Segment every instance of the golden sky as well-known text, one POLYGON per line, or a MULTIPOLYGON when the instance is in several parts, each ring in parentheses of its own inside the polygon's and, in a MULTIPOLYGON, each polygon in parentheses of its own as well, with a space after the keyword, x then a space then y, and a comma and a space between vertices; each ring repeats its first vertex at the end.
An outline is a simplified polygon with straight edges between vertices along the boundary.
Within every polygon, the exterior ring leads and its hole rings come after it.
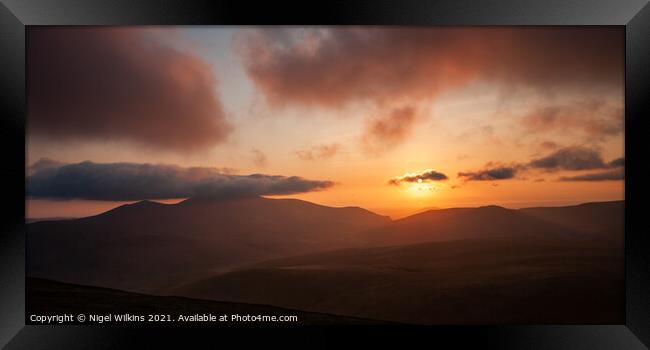
POLYGON ((298 198, 330 206, 358 206, 397 218, 425 208, 498 204, 506 207, 547 206, 624 199, 624 114, 624 31, 617 27, 447 27, 443 28, 377 27, 277 27, 54 28, 29 28, 28 67, 28 217, 71 217, 91 215, 140 198, 157 200, 209 193, 217 195, 261 195, 298 198))

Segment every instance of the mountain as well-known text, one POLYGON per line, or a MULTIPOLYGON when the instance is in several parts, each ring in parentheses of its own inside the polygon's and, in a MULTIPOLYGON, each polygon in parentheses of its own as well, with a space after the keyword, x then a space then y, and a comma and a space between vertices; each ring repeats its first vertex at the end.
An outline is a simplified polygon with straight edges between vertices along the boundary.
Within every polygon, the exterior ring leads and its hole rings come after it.
POLYGON ((409 244, 434 241, 442 241, 471 238, 523 236, 529 237, 559 237, 573 235, 577 233, 572 227, 565 225, 561 222, 554 222, 517 210, 494 206, 486 206, 475 208, 458 208, 430 210, 394 221, 384 226, 372 229, 360 235, 360 239, 371 245, 388 245, 409 244))
POLYGON ((174 290, 170 294, 213 300, 263 304, 302 310, 399 322, 421 324, 616 324, 624 322, 625 302, 623 241, 621 237, 616 245, 601 240, 516 237, 480 238, 399 246, 349 249, 273 260, 238 269, 195 282, 174 290))
POLYGON ((513 210, 494 206, 434 210, 414 215, 359 234, 366 246, 355 248, 276 259, 243 267, 194 282, 173 290, 171 294, 217 300, 265 304, 304 310, 409 323, 436 324, 457 324, 561 323, 584 324, 591 323, 612 324, 624 321, 624 249, 623 202, 608 202, 566 207, 513 210))
POLYGON ((390 219, 357 207, 333 208, 293 199, 271 199, 255 198, 225 200, 191 199, 175 204, 166 204, 144 201, 122 206, 96 216, 65 221, 43 221, 29 224, 27 228, 27 275, 75 283, 109 287, 142 292, 155 292, 185 281, 207 276, 235 266, 277 257, 353 246, 352 239, 356 233, 386 224, 390 219))
POLYGON ((617 324, 624 321, 624 285, 623 202, 591 203, 572 207, 511 209, 494 206, 431 210, 394 221, 359 208, 333 208, 293 199, 250 198, 234 200, 191 199, 175 204, 163 204, 145 201, 123 206, 96 216, 73 220, 36 222, 27 226, 27 275, 67 282, 155 294, 251 304, 261 304, 298 310, 405 323, 430 324, 586 323, 617 324))
MULTIPOLYGON (((225 326, 234 325, 239 326, 269 324, 268 322, 249 322, 241 321, 237 322, 230 320, 226 322, 198 322, 178 323, 179 315, 188 316, 210 314, 217 316, 224 315, 230 315, 297 316, 297 321, 286 322, 287 326, 304 325, 326 325, 330 324, 359 325, 381 324, 386 322, 301 311, 261 305, 222 302, 176 297, 166 297, 132 293, 119 290, 71 284, 36 278, 26 278, 26 315, 51 315, 74 314, 119 315, 123 314, 138 315, 170 315, 174 326, 184 325, 191 326, 225 326)), ((271 324, 275 326, 283 326, 280 322, 271 324)), ((166 324, 158 322, 156 326, 163 326, 166 324)), ((87 320, 89 324, 98 323, 87 320)))
POLYGON ((25 218, 25 223, 28 223, 26 224, 42 221, 58 221, 65 220, 76 219, 73 217, 49 217, 45 218, 25 218))
POLYGON ((587 203, 573 206, 557 207, 541 207, 520 209, 519 212, 527 214, 543 220, 568 227, 581 232, 594 233, 620 232, 624 225, 624 219, 625 201, 612 201, 610 202, 599 202, 587 203))

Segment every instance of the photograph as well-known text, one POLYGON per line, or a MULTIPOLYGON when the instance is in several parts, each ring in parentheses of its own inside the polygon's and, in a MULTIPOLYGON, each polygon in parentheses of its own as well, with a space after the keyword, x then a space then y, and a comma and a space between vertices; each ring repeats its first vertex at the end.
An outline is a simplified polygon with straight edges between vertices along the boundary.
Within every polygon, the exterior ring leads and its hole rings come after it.
POLYGON ((625 26, 216 26, 45 26, 25 28, 25 324, 30 325, 82 324, 253 327, 268 325, 626 325, 625 187, 626 35, 625 26))

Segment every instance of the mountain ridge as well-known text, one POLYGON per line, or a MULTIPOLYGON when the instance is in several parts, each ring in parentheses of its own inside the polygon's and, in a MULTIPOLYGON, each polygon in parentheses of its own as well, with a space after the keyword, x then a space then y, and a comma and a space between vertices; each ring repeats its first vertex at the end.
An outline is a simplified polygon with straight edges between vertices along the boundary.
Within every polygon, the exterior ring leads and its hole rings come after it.
POLYGON ((82 284, 114 287, 134 291, 152 292, 186 278, 190 278, 239 265, 285 255, 352 246, 351 236, 356 232, 380 226, 390 221, 388 217, 380 216, 363 209, 326 207, 303 201, 259 198, 225 201, 185 201, 174 204, 164 204, 151 201, 141 201, 121 206, 97 215, 73 220, 38 222, 27 225, 28 272, 35 276, 82 284), (133 276, 119 273, 128 270, 133 276))
POLYGON ((35 277, 50 278, 66 282, 102 286, 147 293, 158 293, 174 286, 246 265, 277 258, 357 247, 402 245, 436 241, 510 236, 537 237, 567 237, 591 234, 594 225, 588 223, 589 211, 611 212, 621 217, 616 219, 600 214, 598 220, 607 220, 608 226, 604 233, 622 227, 623 202, 589 204, 577 207, 582 214, 573 228, 564 224, 566 220, 572 220, 574 214, 565 214, 562 208, 519 210, 497 207, 437 209, 395 220, 355 207, 334 208, 295 199, 259 198, 224 201, 188 200, 173 204, 141 201, 119 207, 95 216, 71 220, 37 222, 27 225, 27 273, 35 277))

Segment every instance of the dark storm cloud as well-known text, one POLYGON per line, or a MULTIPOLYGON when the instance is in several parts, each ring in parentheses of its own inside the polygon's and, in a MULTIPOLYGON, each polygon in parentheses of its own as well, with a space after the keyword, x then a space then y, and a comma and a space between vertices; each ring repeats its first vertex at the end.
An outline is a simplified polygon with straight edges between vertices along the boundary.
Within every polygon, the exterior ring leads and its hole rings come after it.
POLYGON ((510 179, 514 178, 517 172, 517 167, 510 167, 504 166, 500 167, 489 168, 477 171, 463 172, 458 172, 458 177, 463 179, 466 181, 482 181, 503 180, 510 179))
POLYGON ((552 153, 548 156, 533 160, 528 164, 532 168, 551 170, 580 170, 601 169, 606 166, 599 152, 590 148, 582 147, 567 147, 552 153))
POLYGON ((178 198, 204 196, 220 198, 291 194, 321 190, 333 186, 333 182, 327 181, 306 180, 300 177, 257 174, 249 175, 234 175, 222 172, 219 168, 196 167, 184 168, 172 165, 161 165, 130 163, 94 163, 86 160, 86 162, 49 167, 34 172, 27 180, 28 196, 34 198, 64 199, 113 200, 132 200, 178 198))
POLYGON ((324 28, 297 28, 248 30, 236 40, 236 47, 241 55, 248 74, 263 93, 271 106, 301 105, 337 108, 359 101, 370 101, 380 103, 403 100, 432 98, 447 90, 460 87, 472 81, 482 80, 511 87, 526 87, 545 93, 571 90, 581 92, 621 89, 623 85, 624 32, 619 28, 577 28, 557 27, 507 28, 503 27, 485 28, 345 27, 328 27, 324 28))
POLYGON ((77 28, 44 27, 28 29, 27 65, 28 77, 28 131, 30 135, 36 135, 58 141, 73 140, 124 140, 148 147, 176 151, 187 151, 207 148, 225 139, 231 129, 224 116, 224 112, 216 92, 216 81, 210 66, 198 57, 160 44, 158 38, 161 33, 146 29, 85 27, 77 28))
POLYGON ((599 172, 590 173, 581 175, 573 176, 560 177, 559 180, 562 181, 608 181, 625 180, 625 173, 624 168, 619 168, 617 169, 599 172))
POLYGON ((399 185, 403 183, 415 183, 422 182, 443 181, 449 179, 446 175, 440 172, 431 169, 427 169, 421 173, 409 173, 402 176, 393 178, 388 181, 388 184, 393 185, 399 185))

